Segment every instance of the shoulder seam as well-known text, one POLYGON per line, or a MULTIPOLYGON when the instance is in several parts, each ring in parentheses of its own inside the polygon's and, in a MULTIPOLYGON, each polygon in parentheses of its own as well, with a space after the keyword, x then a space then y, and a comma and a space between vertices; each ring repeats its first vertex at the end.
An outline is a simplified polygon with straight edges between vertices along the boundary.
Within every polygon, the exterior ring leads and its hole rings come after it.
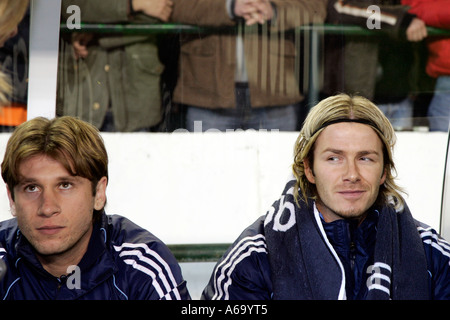
POLYGON ((170 267, 164 259, 159 254, 159 253, 149 248, 147 244, 143 243, 124 243, 119 246, 113 245, 115 250, 119 255, 123 262, 131 266, 135 269, 151 277, 152 279, 152 284, 161 299, 171 300, 173 298, 180 300, 181 298, 180 294, 177 288, 177 283, 170 267))
POLYGON ((229 294, 228 289, 232 282, 232 278, 231 276, 237 265, 253 253, 262 253, 267 254, 267 249, 265 236, 261 234, 242 238, 224 257, 222 261, 215 267, 214 274, 214 294, 211 300, 229 299, 229 294))
POLYGON ((433 248, 437 250, 443 255, 450 259, 450 244, 438 235, 436 231, 431 227, 429 227, 425 228, 421 226, 417 226, 417 229, 423 243, 429 245, 433 248))

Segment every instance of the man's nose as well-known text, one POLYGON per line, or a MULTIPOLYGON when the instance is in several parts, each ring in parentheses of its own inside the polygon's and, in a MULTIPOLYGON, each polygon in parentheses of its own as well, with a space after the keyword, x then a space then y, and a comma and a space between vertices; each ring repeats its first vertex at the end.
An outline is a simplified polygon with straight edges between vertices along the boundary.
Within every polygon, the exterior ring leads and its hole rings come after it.
POLYGON ((41 204, 39 210, 39 215, 41 215, 49 217, 60 212, 60 206, 59 206, 57 197, 53 191, 51 190, 45 190, 42 192, 41 199, 41 204))
POLYGON ((345 181, 352 182, 356 182, 360 180, 360 176, 359 169, 357 165, 354 161, 348 161, 345 170, 343 177, 344 182, 345 181))

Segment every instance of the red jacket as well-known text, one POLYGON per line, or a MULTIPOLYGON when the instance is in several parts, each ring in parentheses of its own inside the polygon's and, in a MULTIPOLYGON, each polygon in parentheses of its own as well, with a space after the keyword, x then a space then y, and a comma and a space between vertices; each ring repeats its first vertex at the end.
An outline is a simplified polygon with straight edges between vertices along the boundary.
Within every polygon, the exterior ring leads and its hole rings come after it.
MULTIPOLYGON (((446 0, 402 0, 402 4, 411 6, 409 12, 416 15, 425 22, 428 26, 447 29, 450 28, 450 1, 446 0)), ((433 37, 428 39, 428 45, 429 55, 426 70, 429 75, 433 77, 437 77, 443 75, 450 75, 450 38, 433 37)))

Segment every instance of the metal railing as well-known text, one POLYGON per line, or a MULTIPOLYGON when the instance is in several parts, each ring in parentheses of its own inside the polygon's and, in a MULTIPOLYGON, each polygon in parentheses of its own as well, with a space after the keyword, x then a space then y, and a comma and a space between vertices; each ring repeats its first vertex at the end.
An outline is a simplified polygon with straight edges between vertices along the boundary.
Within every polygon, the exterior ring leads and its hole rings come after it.
MULTIPOLYGON (((81 23, 81 29, 69 29, 65 23, 61 25, 61 32, 86 32, 109 33, 136 34, 165 33, 209 33, 216 32, 220 30, 232 30, 236 27, 202 27, 193 25, 177 24, 134 24, 130 23, 124 24, 81 23)), ((306 25, 296 28, 301 31, 313 31, 325 34, 365 35, 371 35, 383 33, 383 30, 370 29, 352 25, 315 24, 313 25, 306 25)), ((429 37, 430 36, 450 36, 450 29, 442 29, 431 27, 427 27, 429 37)))
POLYGON ((225 252, 232 243, 217 243, 215 244, 172 244, 168 246, 176 258, 178 262, 214 262, 218 260, 225 252))

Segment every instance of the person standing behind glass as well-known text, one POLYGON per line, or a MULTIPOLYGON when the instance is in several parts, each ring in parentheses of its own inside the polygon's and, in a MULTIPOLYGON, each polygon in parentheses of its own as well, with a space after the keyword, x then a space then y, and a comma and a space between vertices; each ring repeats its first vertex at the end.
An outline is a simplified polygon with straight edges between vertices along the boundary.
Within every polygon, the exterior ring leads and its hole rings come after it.
MULTIPOLYGON (((431 131, 447 131, 449 127, 450 115, 450 37, 443 37, 429 38, 427 44, 429 53, 426 68, 427 74, 436 79, 436 83, 433 97, 428 108, 429 127, 431 131)), ((450 1, 446 0, 442 1, 428 0, 424 1, 410 0, 402 0, 402 4, 411 6, 410 12, 417 15, 421 19, 429 26, 446 29, 450 29, 450 1)))
POLYGON ((186 106, 186 126, 189 131, 204 131, 212 128, 222 131, 240 129, 263 129, 292 131, 298 129, 300 122, 297 117, 303 97, 300 91, 299 77, 301 77, 299 48, 294 45, 304 46, 293 37, 299 33, 287 32, 307 23, 323 23, 326 13, 326 1, 320 0, 211 0, 207 1, 189 0, 175 0, 171 20, 175 22, 204 26, 223 27, 237 27, 237 31, 233 29, 212 33, 183 35, 180 46, 179 75, 173 98, 174 102, 186 106))
MULTIPOLYGON (((81 32, 63 35, 61 41, 58 80, 57 114, 76 116, 93 124, 102 131, 120 131, 124 132, 141 131, 155 131, 162 119, 160 76, 164 68, 158 57, 157 35, 130 35, 99 33, 95 34, 81 32)), ((62 17, 65 22, 71 13, 66 10, 71 5, 77 5, 80 9, 82 23, 156 23, 167 21, 172 9, 172 0, 114 0, 110 1, 90 0, 62 0, 62 17)))
MULTIPOLYGON (((5 0, 0 2, 0 47, 3 47, 6 41, 14 36, 18 33, 18 26, 25 14, 28 8, 29 4, 29 0, 5 0)), ((9 102, 8 100, 8 96, 11 92, 12 89, 7 77, 4 73, 0 72, 0 105, 3 105, 9 102)))

